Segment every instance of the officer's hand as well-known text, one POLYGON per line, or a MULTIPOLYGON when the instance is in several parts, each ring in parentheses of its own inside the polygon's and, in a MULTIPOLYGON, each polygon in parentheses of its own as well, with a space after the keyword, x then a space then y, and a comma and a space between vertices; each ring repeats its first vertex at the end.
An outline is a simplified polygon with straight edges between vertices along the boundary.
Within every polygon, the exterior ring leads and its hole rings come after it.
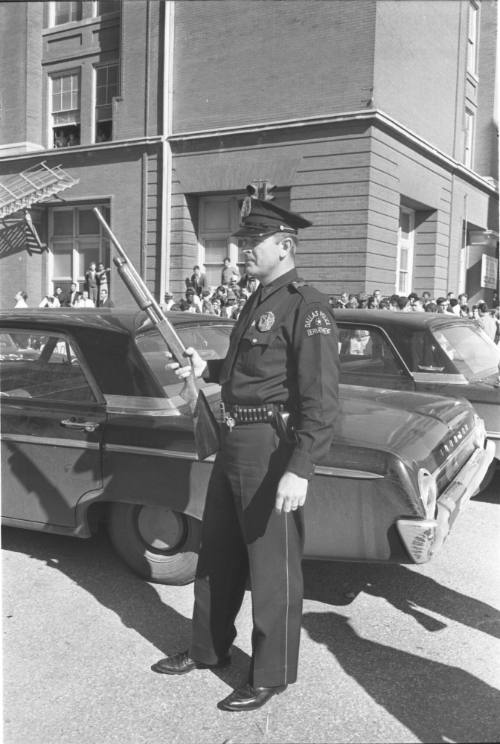
MULTIPOLYGON (((191 346, 185 349, 185 355, 191 363, 182 367, 176 362, 172 362, 166 365, 167 369, 172 369, 180 379, 185 379, 193 374, 195 378, 201 377, 207 365, 206 361, 202 359, 200 355, 191 346)), ((165 352, 167 358, 172 358, 172 356, 169 352, 165 352)))
POLYGON ((308 480, 299 476, 292 472, 286 471, 281 478, 278 486, 275 504, 275 509, 278 513, 294 511, 303 506, 305 502, 307 493, 308 480))

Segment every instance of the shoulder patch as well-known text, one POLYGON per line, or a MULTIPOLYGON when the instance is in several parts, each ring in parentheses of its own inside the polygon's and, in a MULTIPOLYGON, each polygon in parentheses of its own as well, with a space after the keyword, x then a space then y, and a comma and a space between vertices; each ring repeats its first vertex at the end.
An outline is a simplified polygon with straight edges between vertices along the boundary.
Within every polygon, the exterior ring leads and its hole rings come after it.
POLYGON ((332 320, 324 310, 320 308, 316 308, 307 312, 304 321, 304 330, 306 336, 312 336, 321 334, 326 335, 330 335, 332 330, 332 320))

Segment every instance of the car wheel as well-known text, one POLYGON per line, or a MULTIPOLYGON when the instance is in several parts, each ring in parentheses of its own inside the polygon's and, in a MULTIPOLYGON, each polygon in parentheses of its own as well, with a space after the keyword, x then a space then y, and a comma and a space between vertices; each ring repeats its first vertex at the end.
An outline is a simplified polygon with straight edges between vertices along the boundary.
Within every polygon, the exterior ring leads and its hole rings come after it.
POLYGON ((144 506, 133 504, 117 503, 111 505, 108 529, 112 543, 117 552, 130 568, 147 580, 165 584, 182 585, 193 581, 196 569, 201 530, 201 522, 187 515, 161 507, 144 506))

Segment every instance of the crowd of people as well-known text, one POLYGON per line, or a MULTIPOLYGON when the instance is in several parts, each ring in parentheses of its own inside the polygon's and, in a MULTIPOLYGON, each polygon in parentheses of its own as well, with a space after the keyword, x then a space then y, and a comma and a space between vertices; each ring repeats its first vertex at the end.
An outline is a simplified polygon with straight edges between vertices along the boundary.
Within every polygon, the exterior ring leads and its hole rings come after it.
MULTIPOLYGON (((105 268, 104 264, 91 262, 85 276, 82 290, 77 282, 71 283, 70 287, 66 292, 60 287, 56 287, 53 294, 45 295, 37 305, 41 308, 58 308, 62 307, 73 308, 113 307, 114 305, 109 296, 109 278, 110 268, 105 268)), ((15 309, 29 308, 27 294, 23 289, 15 294, 15 309)))
MULTIPOLYGON (((345 291, 337 296, 329 296, 329 303, 333 310, 343 308, 397 311, 402 312, 428 312, 447 313, 475 320, 496 343, 500 343, 500 308, 497 294, 494 295, 491 309, 484 301, 471 303, 467 294, 450 291, 444 296, 433 297, 428 290, 419 295, 415 291, 405 295, 383 295, 380 289, 376 289, 370 294, 363 292, 356 294, 345 291)), ((194 266, 191 275, 185 278, 185 291, 183 296, 177 298, 169 291, 165 292, 161 308, 165 311, 177 311, 210 314, 237 320, 246 301, 259 285, 258 279, 241 275, 239 269, 231 263, 230 258, 225 258, 221 270, 220 285, 209 286, 206 275, 199 265, 194 266)), ((82 291, 77 283, 72 283, 70 289, 64 293, 60 287, 56 287, 54 294, 45 296, 38 305, 42 308, 69 307, 114 307, 109 295, 109 268, 105 268, 103 263, 92 262, 86 272, 82 291)), ((16 308, 28 307, 26 292, 20 291, 15 295, 16 308)))

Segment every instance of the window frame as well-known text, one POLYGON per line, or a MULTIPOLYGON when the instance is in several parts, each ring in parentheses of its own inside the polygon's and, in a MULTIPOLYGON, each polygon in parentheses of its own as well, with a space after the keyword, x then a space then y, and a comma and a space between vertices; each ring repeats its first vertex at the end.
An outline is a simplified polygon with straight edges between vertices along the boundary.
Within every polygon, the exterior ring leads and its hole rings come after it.
MULTIPOLYGON (((52 0, 49 4, 48 27, 52 28, 56 28, 72 23, 79 23, 83 18, 83 4, 82 0, 52 0), (73 18, 73 16, 69 20, 56 23, 56 8, 58 3, 62 5, 62 1, 73 9, 77 11, 76 15, 80 17, 73 18)), ((72 15, 72 12, 68 15, 72 15)))
MULTIPOLYGON (((55 145, 55 131, 65 128, 72 127, 78 127, 79 145, 81 137, 81 95, 82 71, 80 67, 72 67, 66 69, 55 71, 48 74, 48 116, 49 120, 48 135, 49 140, 48 145, 49 149, 58 149, 55 145), (54 82, 59 79, 73 77, 77 78, 77 108, 54 110, 54 82), (77 113, 73 120, 59 123, 55 123, 55 115, 73 111, 77 113)), ((72 145, 64 145, 61 147, 67 147, 72 145)))
POLYGON ((395 293, 406 296, 412 291, 413 282, 414 260, 415 228, 415 210, 400 204, 396 260, 395 293), (406 288, 401 288, 400 276, 403 270, 401 268, 401 258, 403 243, 407 244, 403 247, 407 252, 406 288), (408 214, 410 225, 408 232, 409 236, 408 239, 403 239, 402 234, 401 213, 408 214))
POLYGON ((467 106, 464 112, 464 138, 463 161, 465 166, 472 169, 474 160, 476 123, 476 113, 474 109, 467 106))
MULTIPOLYGON (((109 139, 104 141, 111 141, 113 138, 113 126, 112 103, 114 98, 120 96, 120 67, 119 60, 106 61, 108 62, 97 63, 93 65, 93 89, 92 94, 93 98, 94 122, 93 141, 97 143, 97 138, 98 128, 100 124, 111 123, 111 135, 109 139), (98 75, 101 70, 109 70, 109 68, 116 68, 116 90, 113 95, 109 96, 109 102, 105 104, 98 104, 98 75), (103 118, 99 118, 99 110, 109 109, 109 117, 104 114, 103 118)), ((106 90, 109 91, 109 83, 107 83, 106 90)))
POLYGON ((480 6, 477 0, 469 0, 468 8, 467 29, 466 71, 477 78, 478 73, 478 58, 480 15, 480 6))

